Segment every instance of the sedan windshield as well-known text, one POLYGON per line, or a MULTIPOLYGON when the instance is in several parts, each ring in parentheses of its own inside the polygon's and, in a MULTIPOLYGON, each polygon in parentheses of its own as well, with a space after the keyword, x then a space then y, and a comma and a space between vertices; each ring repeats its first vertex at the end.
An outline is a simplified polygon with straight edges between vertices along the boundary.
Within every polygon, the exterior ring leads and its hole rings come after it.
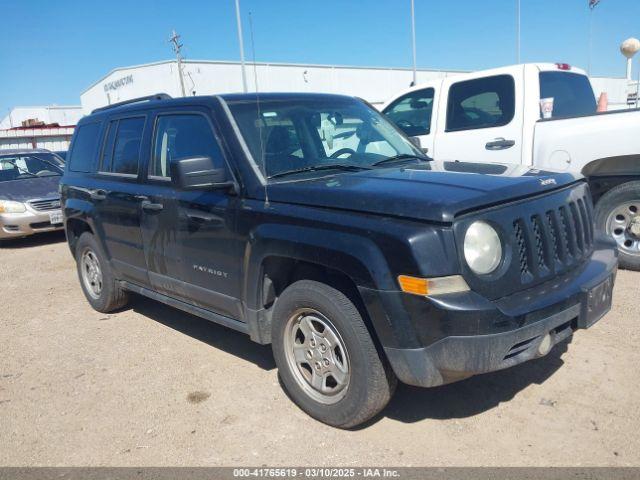
POLYGON ((0 182, 42 177, 49 176, 58 176, 62 175, 62 166, 58 157, 52 154, 44 153, 36 154, 20 154, 0 156, 0 182))
POLYGON ((268 178, 281 180, 285 177, 297 175, 307 178, 338 172, 355 172, 383 165, 381 161, 391 158, 406 161, 419 161, 425 159, 424 154, 399 132, 379 113, 356 99, 336 97, 317 98, 284 100, 236 101, 229 104, 230 109, 255 162, 262 173, 268 178))

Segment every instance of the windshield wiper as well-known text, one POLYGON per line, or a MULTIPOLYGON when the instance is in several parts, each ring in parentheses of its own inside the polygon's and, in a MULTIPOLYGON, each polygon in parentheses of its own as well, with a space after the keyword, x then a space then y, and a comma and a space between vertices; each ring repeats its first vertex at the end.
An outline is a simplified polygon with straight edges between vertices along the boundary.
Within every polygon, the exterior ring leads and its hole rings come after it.
POLYGON ((268 177, 269 179, 281 177, 296 174, 310 172, 326 170, 358 171, 363 170, 367 170, 371 167, 355 165, 337 164, 323 164, 321 165, 317 165, 304 167, 297 169, 288 170, 280 172, 273 174, 268 177))
POLYGON ((430 161, 432 160, 428 157, 410 154, 400 154, 384 159, 380 160, 376 162, 371 165, 373 167, 395 162, 400 161, 411 160, 430 161))
MULTIPOLYGON (((44 158, 34 155, 32 155, 32 157, 45 163, 57 169, 58 170, 62 170, 63 168, 63 166, 59 165, 44 158)), ((53 172, 56 173, 58 172, 53 172)))

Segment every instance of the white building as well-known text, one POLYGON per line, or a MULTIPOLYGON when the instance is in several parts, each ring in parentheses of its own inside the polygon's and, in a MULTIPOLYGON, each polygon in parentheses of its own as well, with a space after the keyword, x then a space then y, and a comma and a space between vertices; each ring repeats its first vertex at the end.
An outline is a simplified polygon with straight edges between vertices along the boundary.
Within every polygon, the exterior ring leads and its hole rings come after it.
MULTIPOLYGON (((326 65, 271 63, 256 63, 254 71, 253 63, 246 63, 248 91, 256 91, 255 80, 257 76, 259 92, 282 91, 339 93, 361 97, 373 104, 381 104, 399 91, 408 87, 412 80, 412 70, 404 68, 365 67, 326 65)), ((85 114, 99 107, 125 100, 157 93, 166 93, 175 97, 183 96, 176 61, 172 60, 129 67, 116 68, 92 85, 81 94, 81 103, 85 114)), ((183 61, 184 95, 198 95, 239 92, 243 90, 241 66, 239 62, 219 61, 183 61)), ((610 108, 626 108, 628 88, 626 78, 593 78, 592 82, 597 97, 604 91, 608 93, 610 108)), ((417 84, 429 79, 458 74, 460 71, 417 70, 417 84)))
POLYGON ((34 107, 14 107, 7 116, 0 120, 0 149, 25 148, 45 148, 51 150, 67 150, 76 124, 83 115, 81 106, 38 106, 34 107))
POLYGON ((16 107, 12 108, 8 115, 0 121, 0 130, 7 130, 11 128, 21 127, 25 127, 29 124, 40 123, 47 125, 51 125, 56 124, 61 126, 76 125, 82 116, 82 107, 78 105, 68 106, 51 105, 47 107, 16 107))
MULTIPOLYGON (((381 68, 273 63, 258 63, 254 66, 251 62, 246 64, 248 91, 256 91, 255 80, 257 75, 259 91, 266 92, 281 91, 340 93, 362 97, 372 103, 382 103, 399 90, 405 88, 411 83, 412 73, 411 69, 395 68, 381 68)), ((155 93, 166 93, 175 97, 183 96, 176 61, 164 61, 148 64, 115 69, 92 85, 81 94, 81 103, 85 113, 101 106, 155 93)), ((183 61, 183 72, 185 95, 200 95, 242 92, 243 88, 240 62, 206 61, 183 61)), ((432 70, 419 70, 417 74, 418 82, 457 73, 432 70)))

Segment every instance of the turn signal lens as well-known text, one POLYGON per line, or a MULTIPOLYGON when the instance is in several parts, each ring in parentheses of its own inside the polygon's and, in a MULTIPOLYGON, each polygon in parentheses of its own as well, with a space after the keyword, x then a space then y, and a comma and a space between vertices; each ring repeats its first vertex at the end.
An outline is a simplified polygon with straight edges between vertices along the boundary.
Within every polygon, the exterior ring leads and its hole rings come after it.
POLYGON ((428 280, 426 279, 400 275, 398 277, 398 281, 403 292, 417 295, 421 295, 425 296, 428 295, 428 280))
POLYGON ((464 279, 458 275, 442 277, 438 277, 429 279, 400 275, 398 280, 401 290, 406 293, 423 296, 431 296, 457 292, 468 291, 469 287, 464 279))

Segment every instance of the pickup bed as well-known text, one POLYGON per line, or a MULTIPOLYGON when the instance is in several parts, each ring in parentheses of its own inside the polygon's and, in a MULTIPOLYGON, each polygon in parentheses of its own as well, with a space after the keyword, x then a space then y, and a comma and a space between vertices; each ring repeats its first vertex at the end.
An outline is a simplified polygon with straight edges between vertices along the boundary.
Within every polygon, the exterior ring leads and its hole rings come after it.
POLYGON ((588 178, 596 207, 595 216, 596 226, 616 238, 620 253, 620 262, 623 267, 640 270, 640 137, 640 113, 637 109, 596 113, 596 101, 589 79, 583 71, 564 64, 524 64, 436 79, 401 92, 383 105, 382 110, 406 135, 418 138, 423 149, 438 160, 514 164, 521 164, 540 169, 578 172, 588 178), (542 98, 554 100, 550 118, 542 118, 540 102, 542 98))

